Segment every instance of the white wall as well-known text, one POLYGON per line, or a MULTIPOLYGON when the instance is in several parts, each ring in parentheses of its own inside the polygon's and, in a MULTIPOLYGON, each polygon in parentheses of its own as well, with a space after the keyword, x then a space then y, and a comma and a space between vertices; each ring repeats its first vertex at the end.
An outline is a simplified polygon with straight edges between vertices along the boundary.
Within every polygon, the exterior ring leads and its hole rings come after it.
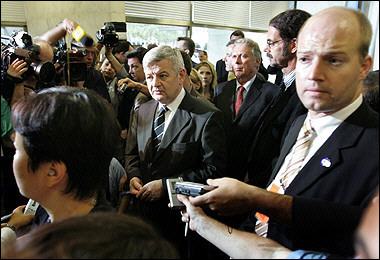
POLYGON ((92 37, 96 40, 96 33, 104 24, 104 22, 109 22, 113 21, 118 22, 125 22, 124 7, 124 1, 25 1, 25 6, 27 22, 28 32, 32 37, 35 37, 54 27, 65 18, 68 18, 75 21, 92 37))

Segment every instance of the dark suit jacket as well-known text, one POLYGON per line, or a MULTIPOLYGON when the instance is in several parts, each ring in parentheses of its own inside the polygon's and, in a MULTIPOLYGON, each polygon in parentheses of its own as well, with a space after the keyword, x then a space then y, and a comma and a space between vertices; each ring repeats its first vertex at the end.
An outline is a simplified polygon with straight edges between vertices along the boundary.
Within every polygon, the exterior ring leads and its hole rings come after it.
MULTIPOLYGON (((268 236, 293 250, 299 248, 337 254, 343 256, 350 256, 354 253, 353 246, 353 233, 360 220, 360 214, 370 201, 379 183, 379 115, 369 108, 368 104, 364 102, 361 106, 340 125, 298 174, 284 193, 293 197, 292 221, 291 228, 285 228, 274 221, 269 219, 268 236), (332 164, 328 167, 322 166, 321 161, 327 157, 332 164), (353 212, 347 209, 351 208, 357 209, 353 212)), ((294 122, 284 143, 277 163, 270 180, 271 182, 280 168, 284 159, 294 144, 306 116, 302 116, 294 122)))
POLYGON ((251 148, 248 163, 249 184, 264 188, 265 188, 271 175, 274 164, 280 153, 282 143, 287 134, 292 123, 297 117, 307 112, 307 109, 304 107, 299 98, 296 91, 295 80, 286 90, 280 98, 271 104, 261 116, 252 133, 253 134, 258 133, 254 136, 251 136, 253 144, 251 148))
POLYGON ((163 198, 154 202, 145 202, 139 201, 140 216, 152 223, 169 241, 182 248, 180 252, 184 255, 187 247, 183 232, 184 227, 178 211, 168 208, 169 199, 166 187, 166 179, 180 176, 186 181, 205 183, 208 178, 217 178, 223 175, 226 164, 226 141, 224 131, 222 112, 213 105, 201 99, 191 96, 185 89, 186 93, 168 127, 163 138, 159 149, 154 156, 151 142, 154 116, 158 102, 153 99, 141 105, 135 114, 136 118, 130 128, 127 140, 126 155, 126 171, 129 179, 136 177, 142 178, 143 185, 153 180, 162 179, 165 189, 163 198))
POLYGON ((225 125, 225 130, 227 139, 228 159, 228 165, 227 176, 233 177, 243 181, 246 174, 246 166, 249 150, 252 144, 248 139, 249 135, 264 109, 269 105, 277 93, 278 91, 278 87, 271 83, 256 77, 248 92, 236 117, 234 109, 236 86, 236 79, 219 84, 215 87, 214 94, 215 92, 214 102, 217 108, 221 110, 223 114, 225 125))
POLYGON ((217 78, 217 83, 219 84, 228 80, 228 70, 227 72, 225 68, 226 68, 225 63, 222 58, 216 62, 215 70, 216 68, 217 78))
POLYGON ((101 72, 91 67, 91 68, 87 70, 86 77, 85 81, 83 86, 96 92, 99 94, 109 102, 111 103, 111 100, 109 95, 107 86, 104 80, 103 76, 101 72))
POLYGON ((185 96, 177 110, 162 140, 161 145, 154 157, 151 142, 154 114, 159 102, 151 100, 141 105, 136 114, 137 118, 135 125, 131 126, 127 141, 126 160, 126 166, 127 174, 131 177, 140 177, 146 183, 152 180, 167 178, 171 178, 181 176, 184 180, 198 182, 205 182, 207 178, 215 178, 221 176, 225 169, 225 158, 226 154, 225 145, 226 140, 223 129, 223 120, 221 112, 213 106, 213 105, 192 96, 186 91, 185 96))
POLYGON ((270 65, 268 65, 267 70, 268 74, 276 74, 275 82, 273 82, 277 85, 280 85, 281 81, 282 83, 283 73, 281 68, 278 68, 270 65))

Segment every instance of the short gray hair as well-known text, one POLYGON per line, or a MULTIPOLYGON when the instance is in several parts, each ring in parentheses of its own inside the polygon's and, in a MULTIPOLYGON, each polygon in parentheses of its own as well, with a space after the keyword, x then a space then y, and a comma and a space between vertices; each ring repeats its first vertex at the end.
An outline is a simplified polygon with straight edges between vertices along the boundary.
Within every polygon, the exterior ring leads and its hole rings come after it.
POLYGON ((149 63, 159 62, 160 61, 164 59, 167 59, 171 61, 173 65, 173 70, 178 74, 180 70, 185 68, 182 56, 179 50, 174 49, 169 46, 163 45, 153 48, 146 53, 143 59, 143 64, 144 70, 145 70, 149 63))
POLYGON ((253 55, 255 59, 260 60, 261 63, 262 58, 261 51, 259 45, 254 41, 248 38, 240 38, 242 39, 237 39, 235 42, 235 47, 237 44, 241 44, 246 45, 252 48, 253 55))

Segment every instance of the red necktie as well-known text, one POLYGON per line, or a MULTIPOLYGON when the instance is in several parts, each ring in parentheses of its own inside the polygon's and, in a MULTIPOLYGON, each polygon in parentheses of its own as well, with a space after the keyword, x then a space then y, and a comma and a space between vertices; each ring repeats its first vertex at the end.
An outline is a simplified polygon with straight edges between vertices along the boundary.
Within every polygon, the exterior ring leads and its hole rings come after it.
POLYGON ((244 88, 245 87, 241 86, 240 85, 239 90, 236 100, 235 105, 235 115, 237 115, 240 108, 243 102, 243 94, 244 88))

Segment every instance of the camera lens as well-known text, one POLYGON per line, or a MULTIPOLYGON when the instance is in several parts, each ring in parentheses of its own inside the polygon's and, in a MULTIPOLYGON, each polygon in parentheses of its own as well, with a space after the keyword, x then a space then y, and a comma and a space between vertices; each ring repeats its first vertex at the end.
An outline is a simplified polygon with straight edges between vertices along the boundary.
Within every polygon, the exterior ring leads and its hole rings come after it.
POLYGON ((49 83, 49 82, 53 81, 56 73, 54 65, 50 62, 41 62, 37 64, 36 63, 32 63, 31 66, 33 67, 35 74, 39 80, 45 83, 49 83))
POLYGON ((72 62, 64 64, 64 75, 66 82, 70 80, 70 81, 84 81, 86 78, 87 68, 86 63, 80 62, 72 62), (69 72, 68 70, 69 68, 69 72))

